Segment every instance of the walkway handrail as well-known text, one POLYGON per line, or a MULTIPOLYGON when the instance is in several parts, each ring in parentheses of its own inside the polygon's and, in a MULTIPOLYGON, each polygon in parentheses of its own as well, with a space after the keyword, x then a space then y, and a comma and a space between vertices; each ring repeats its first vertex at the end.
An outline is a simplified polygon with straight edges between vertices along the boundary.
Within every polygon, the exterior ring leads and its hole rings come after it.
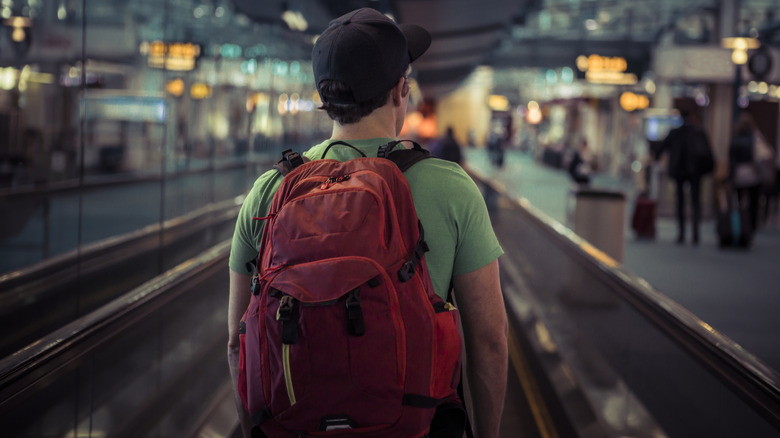
POLYGON ((90 176, 83 181, 76 179, 54 182, 43 185, 27 185, 11 189, 0 187, 0 201, 7 199, 38 197, 43 197, 53 194, 67 194, 85 190, 99 189, 104 187, 128 185, 149 182, 182 178, 188 176, 216 171, 220 172, 244 168, 256 165, 269 165, 271 160, 265 158, 261 160, 245 161, 238 163, 229 163, 216 165, 209 167, 163 174, 135 173, 99 175, 90 176))
POLYGON ((218 271, 226 269, 227 257, 229 253, 230 240, 221 243, 204 252, 199 256, 187 261, 134 289, 121 297, 50 334, 9 356, 0 360, 0 401, 5 400, 42 378, 48 373, 62 366, 67 362, 97 346, 104 340, 121 332, 124 328, 178 296, 188 289, 182 285, 196 283, 202 278, 206 278, 218 271))
POLYGON ((231 231, 244 196, 210 204, 181 216, 128 233, 108 238, 24 268, 0 275, 0 316, 0 329, 9 330, 0 343, 0 357, 10 354, 44 335, 108 302, 206 248, 219 242, 231 231), (74 304, 77 297, 80 301, 77 309, 74 304))
POLYGON ((624 300, 645 316, 667 336, 682 347, 686 352, 696 359, 717 378, 726 383, 731 390, 750 405, 763 417, 776 428, 780 430, 780 374, 730 339, 713 328, 671 299, 652 287, 648 282, 628 270, 624 266, 577 235, 571 230, 534 207, 526 198, 511 195, 501 183, 493 180, 475 168, 464 166, 467 172, 481 184, 512 201, 520 212, 538 224, 551 237, 551 241, 584 264, 592 271, 614 286, 613 290, 624 300))
POLYGON ((218 222, 227 218, 234 218, 243 200, 243 196, 207 205, 180 217, 167 220, 162 224, 153 224, 138 230, 118 236, 114 236, 85 246, 79 250, 73 250, 30 266, 0 275, 0 295, 19 285, 51 275, 56 274, 58 270, 69 269, 77 263, 105 257, 106 255, 123 253, 125 254, 137 251, 134 247, 149 245, 145 241, 157 239, 161 230, 174 233, 179 233, 186 228, 196 226, 208 226, 210 223, 204 223, 204 218, 212 217, 211 223, 218 222))

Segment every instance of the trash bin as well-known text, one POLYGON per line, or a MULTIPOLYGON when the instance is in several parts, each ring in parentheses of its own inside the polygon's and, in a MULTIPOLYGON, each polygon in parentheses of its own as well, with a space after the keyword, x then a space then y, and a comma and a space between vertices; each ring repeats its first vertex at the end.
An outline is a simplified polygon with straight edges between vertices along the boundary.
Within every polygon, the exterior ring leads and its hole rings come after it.
MULTIPOLYGON (((574 232, 593 246, 617 262, 622 264, 625 230, 625 209, 626 199, 625 194, 619 191, 600 189, 589 187, 582 187, 574 190, 575 202, 573 217, 574 232)), ((564 303, 570 306, 605 307, 613 308, 620 304, 619 299, 610 291, 604 288, 588 286, 593 284, 593 273, 580 264, 573 263, 568 268, 568 273, 561 295, 564 303)))
POLYGON ((574 232, 597 248, 611 257, 618 262, 622 263, 624 249, 626 196, 622 191, 584 187, 576 190, 575 196, 574 221, 574 232))

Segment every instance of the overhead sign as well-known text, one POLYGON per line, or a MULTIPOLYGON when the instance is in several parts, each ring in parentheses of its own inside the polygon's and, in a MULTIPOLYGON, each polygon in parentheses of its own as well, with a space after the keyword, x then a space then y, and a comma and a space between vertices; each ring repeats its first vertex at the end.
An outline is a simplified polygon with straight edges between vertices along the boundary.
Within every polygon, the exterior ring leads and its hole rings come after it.
POLYGON ((107 120, 137 122, 151 122, 160 123, 166 120, 166 104, 164 96, 150 95, 140 95, 124 94, 120 92, 102 92, 100 93, 89 93, 80 101, 85 110, 85 117, 89 120, 107 120))
POLYGON ((654 58, 654 72, 658 80, 670 80, 712 83, 733 83, 735 79, 735 66, 731 59, 732 51, 718 46, 674 46, 666 47, 662 46, 657 49, 654 58))
POLYGON ((143 42, 140 47, 140 53, 147 56, 148 65, 153 68, 159 68, 174 71, 189 71, 195 68, 197 60, 201 53, 201 49, 200 45, 192 43, 184 43, 178 42, 166 43, 162 41, 143 42))
POLYGON ((594 54, 589 55, 581 55, 576 58, 576 65, 577 69, 584 77, 588 82, 608 84, 634 84, 638 81, 638 77, 636 73, 629 71, 629 63, 626 58, 618 56, 613 57, 594 54))

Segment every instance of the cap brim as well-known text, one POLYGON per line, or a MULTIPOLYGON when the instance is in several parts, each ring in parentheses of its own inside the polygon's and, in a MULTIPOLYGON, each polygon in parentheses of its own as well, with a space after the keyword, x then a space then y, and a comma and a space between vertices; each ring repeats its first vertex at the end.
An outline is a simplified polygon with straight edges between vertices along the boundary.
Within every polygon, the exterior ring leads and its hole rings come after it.
POLYGON ((407 41, 410 62, 413 62, 425 53, 431 44, 431 36, 427 30, 419 26, 412 24, 402 24, 398 26, 404 35, 407 41))

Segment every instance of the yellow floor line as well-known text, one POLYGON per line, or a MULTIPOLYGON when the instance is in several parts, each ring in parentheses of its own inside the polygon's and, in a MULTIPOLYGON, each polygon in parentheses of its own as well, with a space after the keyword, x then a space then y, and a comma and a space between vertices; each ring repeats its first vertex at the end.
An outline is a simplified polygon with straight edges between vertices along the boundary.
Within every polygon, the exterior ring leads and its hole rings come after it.
POLYGON ((511 327, 508 329, 508 348, 511 362, 527 399, 533 416, 540 434, 542 438, 558 438, 557 432, 543 398, 542 397, 536 381, 532 376, 528 365, 524 355, 517 343, 516 337, 511 327))

